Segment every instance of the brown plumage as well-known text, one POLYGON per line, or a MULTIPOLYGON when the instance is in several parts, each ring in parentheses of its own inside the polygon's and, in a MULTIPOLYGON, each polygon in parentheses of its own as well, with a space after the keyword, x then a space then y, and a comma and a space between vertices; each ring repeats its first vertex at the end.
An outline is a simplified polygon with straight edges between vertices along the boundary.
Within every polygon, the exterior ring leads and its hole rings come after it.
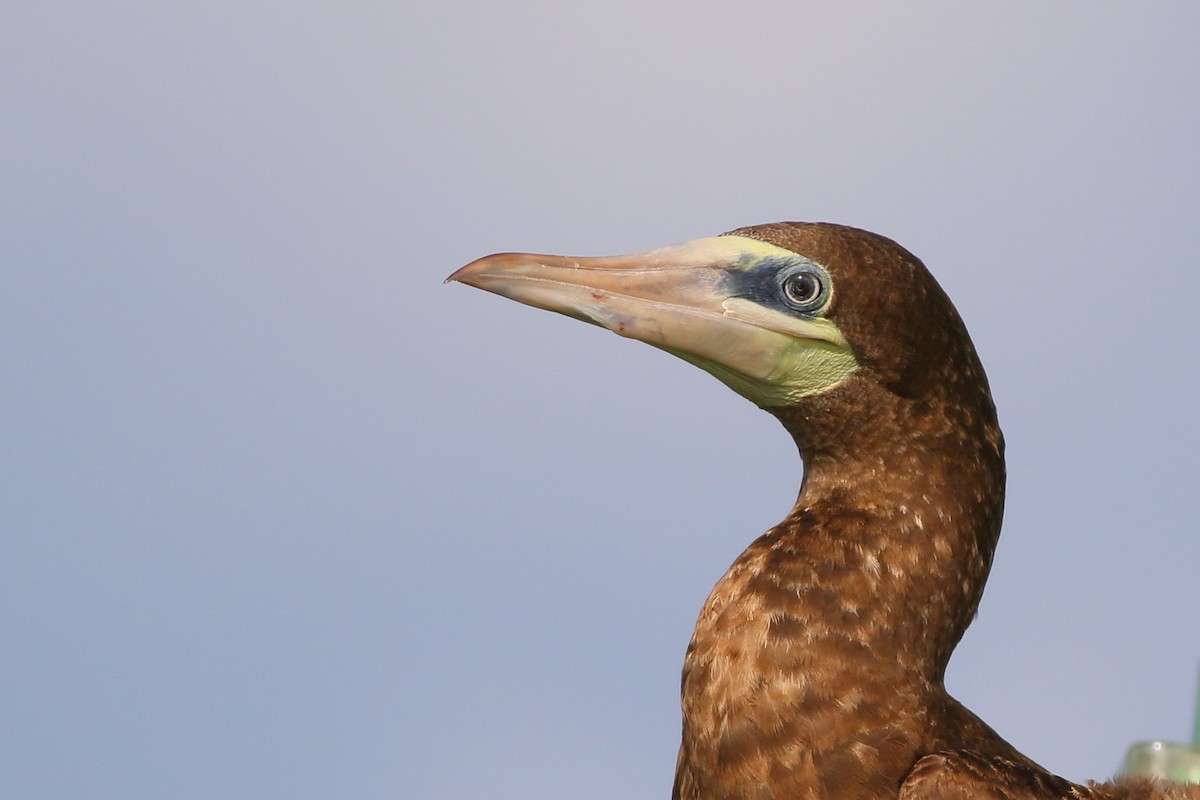
POLYGON ((775 415, 794 439, 805 464, 797 504, 783 521, 751 544, 720 579, 703 605, 685 659, 682 683, 683 730, 673 795, 676 800, 1043 798, 1200 798, 1200 790, 1141 780, 1079 787, 1029 761, 947 693, 942 682, 949 657, 976 612, 1000 531, 1005 479, 1002 437, 983 367, 953 305, 920 261, 892 241, 860 230, 827 224, 780 223, 734 230, 729 240, 704 240, 673 250, 607 260, 505 255, 479 260, 451 277, 528 303, 585 319, 668 350, 698 364, 775 415), (830 284, 825 301, 781 294, 782 276, 803 270, 830 284), (691 315, 672 316, 674 295, 691 315))

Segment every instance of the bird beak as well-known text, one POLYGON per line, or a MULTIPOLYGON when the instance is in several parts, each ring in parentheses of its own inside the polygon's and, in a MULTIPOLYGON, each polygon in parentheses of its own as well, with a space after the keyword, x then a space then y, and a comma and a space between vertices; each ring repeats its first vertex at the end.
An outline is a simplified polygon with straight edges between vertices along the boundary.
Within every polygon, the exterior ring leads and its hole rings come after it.
POLYGON ((782 405, 796 397, 795 387, 787 385, 782 396, 771 388, 790 383, 797 366, 797 340, 818 348, 848 349, 838 330, 825 320, 800 320, 767 308, 735 293, 732 273, 746 271, 768 259, 795 260, 797 254, 756 239, 731 235, 702 239, 642 253, 609 257, 586 258, 510 253, 491 255, 468 264, 447 278, 489 291, 531 306, 568 315, 668 351, 703 368, 760 405, 782 405))

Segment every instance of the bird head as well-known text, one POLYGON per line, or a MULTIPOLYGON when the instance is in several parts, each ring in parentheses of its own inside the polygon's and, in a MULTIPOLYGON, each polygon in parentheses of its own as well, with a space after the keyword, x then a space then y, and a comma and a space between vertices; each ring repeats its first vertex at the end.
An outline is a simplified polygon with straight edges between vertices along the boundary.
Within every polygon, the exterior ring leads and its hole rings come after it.
POLYGON ((460 269, 449 278, 537 307, 568 315, 658 347, 699 366, 757 405, 772 410, 791 407, 804 399, 828 393, 852 379, 868 381, 897 396, 916 397, 956 381, 955 373, 981 373, 958 314, 921 262, 892 241, 878 235, 838 225, 787 222, 741 228, 730 233, 630 255, 586 258, 510 253, 487 256, 460 269))

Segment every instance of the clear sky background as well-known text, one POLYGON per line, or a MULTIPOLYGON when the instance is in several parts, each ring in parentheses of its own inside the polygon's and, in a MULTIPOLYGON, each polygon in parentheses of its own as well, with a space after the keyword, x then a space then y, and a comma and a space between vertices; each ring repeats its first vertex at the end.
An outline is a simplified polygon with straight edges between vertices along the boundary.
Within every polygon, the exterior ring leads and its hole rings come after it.
POLYGON ((441 280, 484 253, 516 249, 586 255, 632 251, 780 219, 833 220, 886 233, 922 257, 958 304, 987 366, 1010 448, 1006 529, 980 615, 949 667, 950 690, 1032 757, 1074 780, 1110 774, 1132 740, 1188 738, 1200 647, 1200 388, 1196 305, 1200 294, 1200 5, 1193 3, 837 3, 287 2, 71 3, 8 1, 0 28, 0 636, 0 796, 14 798, 667 798, 678 739, 678 671, 696 613, 711 585, 744 546, 788 511, 801 464, 777 423, 701 372, 645 345, 441 280))

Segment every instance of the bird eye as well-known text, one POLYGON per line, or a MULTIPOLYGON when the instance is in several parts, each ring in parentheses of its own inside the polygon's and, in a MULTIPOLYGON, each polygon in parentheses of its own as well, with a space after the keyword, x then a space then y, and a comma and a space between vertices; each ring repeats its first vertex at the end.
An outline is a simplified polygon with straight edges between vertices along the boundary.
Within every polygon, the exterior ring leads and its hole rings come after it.
POLYGON ((805 265, 788 272, 782 277, 781 284, 783 295, 788 305, 800 312, 814 312, 823 306, 828 296, 827 279, 814 265, 805 265))

